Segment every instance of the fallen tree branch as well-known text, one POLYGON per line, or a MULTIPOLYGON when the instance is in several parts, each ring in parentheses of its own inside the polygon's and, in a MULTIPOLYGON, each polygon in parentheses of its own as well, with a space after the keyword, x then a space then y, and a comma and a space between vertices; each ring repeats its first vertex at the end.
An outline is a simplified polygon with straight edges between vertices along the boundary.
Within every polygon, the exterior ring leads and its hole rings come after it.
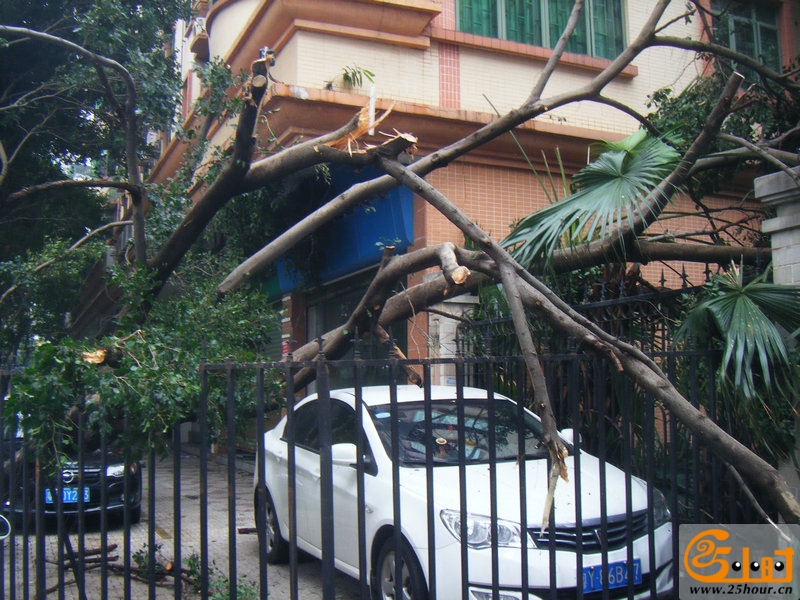
POLYGON ((129 182, 123 181, 113 181, 102 179, 90 179, 78 180, 69 179, 65 180, 53 181, 41 184, 25 187, 14 193, 8 196, 8 200, 14 201, 22 199, 33 194, 65 188, 102 188, 121 189, 130 192, 135 191, 135 186, 129 182))

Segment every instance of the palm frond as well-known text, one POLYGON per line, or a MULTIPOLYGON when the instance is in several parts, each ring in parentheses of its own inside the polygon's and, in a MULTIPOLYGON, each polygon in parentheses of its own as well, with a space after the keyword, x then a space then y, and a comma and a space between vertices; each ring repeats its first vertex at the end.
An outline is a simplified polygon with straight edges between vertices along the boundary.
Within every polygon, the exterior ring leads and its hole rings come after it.
POLYGON ((603 151, 597 159, 573 176, 573 184, 577 191, 563 199, 522 219, 502 243, 522 265, 528 268, 538 265, 546 265, 555 250, 561 247, 568 247, 609 236, 627 220, 638 217, 648 223, 656 217, 645 205, 646 197, 674 168, 680 157, 677 151, 660 140, 649 136, 645 131, 640 131, 619 142, 605 142, 601 147, 603 151))
POLYGON ((800 327, 800 286, 768 283, 762 277, 744 285, 741 269, 735 269, 716 278, 709 287, 708 296, 693 309, 675 335, 676 342, 691 336, 701 340, 715 337, 723 341, 724 349, 719 375, 721 380, 729 383, 747 399, 757 399, 762 385, 784 387, 791 384, 792 367, 787 349, 785 332, 793 332, 800 327))

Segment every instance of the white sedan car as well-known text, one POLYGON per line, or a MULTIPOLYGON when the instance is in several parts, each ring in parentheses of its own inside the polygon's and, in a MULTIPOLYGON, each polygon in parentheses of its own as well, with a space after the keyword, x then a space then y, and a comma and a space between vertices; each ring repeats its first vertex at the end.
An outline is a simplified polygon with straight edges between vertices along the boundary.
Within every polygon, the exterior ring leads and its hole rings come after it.
MULTIPOLYGON (((426 598, 433 584, 438 599, 462 598, 463 585, 473 600, 489 600, 498 589, 501 600, 550 598, 551 572, 560 595, 576 596, 578 587, 589 597, 607 585, 613 597, 626 597, 631 586, 636 597, 649 597, 653 578, 658 595, 672 590, 672 529, 669 512, 661 492, 652 489, 653 507, 648 512, 646 483, 630 477, 627 494, 625 473, 581 451, 579 475, 574 472, 575 458, 569 457, 570 482, 560 481, 555 492, 554 531, 540 532, 548 481, 547 450, 541 445, 541 421, 526 409, 521 424, 516 402, 495 393, 489 402, 485 389, 463 388, 463 401, 458 403, 456 387, 433 386, 430 403, 426 403, 423 390, 414 386, 397 386, 395 402, 390 402, 390 387, 362 388, 364 449, 364 519, 367 567, 373 598, 426 598), (395 538, 395 497, 399 498, 400 538, 395 538), (576 504, 580 505, 581 528, 576 527, 576 504), (580 480, 580 498, 576 498, 574 480, 580 480), (428 481, 432 482, 432 506, 428 501, 428 481), (604 473, 606 493, 601 493, 601 469, 604 473), (400 550, 401 564, 396 566, 396 550, 400 550), (521 566, 527 562, 527 583, 521 566), (602 515, 601 498, 605 498, 606 510, 602 515), (491 525, 494 503, 496 526, 491 525), (464 507, 460 490, 466 490, 464 507), (551 543, 555 549, 551 566, 551 543), (632 544, 632 562, 627 545, 632 544)), ((294 411, 295 481, 290 482, 287 465, 289 455, 287 417, 265 434, 267 561, 280 562, 288 558, 290 488, 296 503, 297 547, 319 558, 322 554, 319 419, 320 400, 313 394, 297 404, 294 411)), ((352 389, 330 391, 330 436, 332 459, 334 552, 336 569, 359 578, 356 392, 352 389)))

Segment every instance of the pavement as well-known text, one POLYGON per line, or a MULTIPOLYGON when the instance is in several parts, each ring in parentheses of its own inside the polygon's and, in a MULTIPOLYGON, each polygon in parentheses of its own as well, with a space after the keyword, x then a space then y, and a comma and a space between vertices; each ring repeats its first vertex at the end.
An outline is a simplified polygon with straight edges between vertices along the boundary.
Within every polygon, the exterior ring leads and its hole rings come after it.
MULTIPOLYGON (((88 527, 82 543, 86 551, 98 551, 85 564, 94 566, 85 573, 86 596, 89 600, 104 599, 175 598, 174 577, 167 575, 156 587, 134 580, 127 583, 121 572, 125 548, 130 548, 131 565, 136 568, 149 547, 148 540, 154 537, 158 564, 167 569, 177 555, 174 498, 175 487, 174 461, 171 456, 157 462, 155 472, 155 520, 151 524, 147 502, 149 474, 145 466, 143 476, 145 488, 141 523, 132 526, 128 540, 122 527, 112 528, 107 534, 105 562, 110 567, 106 583, 107 595, 103 591, 100 565, 103 545, 100 532, 88 527)), ((229 494, 228 472, 224 456, 210 458, 207 467, 208 562, 212 581, 229 580, 231 551, 236 550, 235 568, 241 600, 258 599, 259 580, 258 539, 254 529, 252 484, 253 478, 253 456, 243 452, 237 458, 233 480, 234 494, 229 494), (235 515, 233 536, 231 536, 231 509, 235 515)), ((200 476, 200 459, 192 450, 182 453, 180 463, 180 553, 184 572, 194 558, 199 559, 201 549, 200 476)), ((35 539, 17 535, 3 543, 5 551, 0 556, 3 566, 3 599, 33 597, 35 539), (21 571, 28 555, 28 579, 21 571), (11 574, 12 563, 16 572, 11 574)), ((80 599, 79 588, 71 571, 58 572, 58 535, 50 532, 45 538, 47 568, 46 581, 50 596, 65 600, 80 599)), ((306 556, 298 565, 298 598, 304 600, 322 598, 321 563, 306 556)), ((270 598, 290 599, 289 565, 268 565, 267 585, 270 598)), ((359 600, 358 582, 338 572, 334 583, 337 599, 359 600)), ((191 581, 186 581, 182 598, 197 598, 201 596, 191 590, 191 581)), ((69 539, 76 552, 82 545, 76 534, 69 539)))

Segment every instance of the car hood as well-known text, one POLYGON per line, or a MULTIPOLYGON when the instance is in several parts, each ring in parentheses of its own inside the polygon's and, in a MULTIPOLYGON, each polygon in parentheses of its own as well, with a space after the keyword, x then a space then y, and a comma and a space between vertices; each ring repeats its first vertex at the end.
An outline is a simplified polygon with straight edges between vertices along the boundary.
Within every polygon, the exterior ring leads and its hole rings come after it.
MULTIPOLYGON (((496 464, 498 518, 520 522, 519 467, 517 461, 503 461, 496 464)), ((600 461, 595 456, 580 453, 580 499, 583 522, 601 519, 600 461)), ((527 522, 532 525, 541 522, 547 493, 548 479, 547 461, 543 459, 525 461, 527 522)), ((465 467, 467 510, 471 514, 491 515, 490 468, 488 464, 476 464, 465 467)), ((558 480, 554 498, 556 525, 574 525, 576 521, 576 477, 574 456, 566 459, 569 481, 558 480)), ((434 494, 436 510, 460 508, 459 470, 457 466, 438 466, 433 469, 434 494)), ((626 514, 626 474, 614 466, 605 463, 606 503, 606 516, 610 518, 626 514)), ((424 499, 426 487, 425 468, 403 468, 401 472, 401 488, 424 499)), ((631 477, 630 486, 633 513, 647 508, 646 486, 639 478, 631 477)))

